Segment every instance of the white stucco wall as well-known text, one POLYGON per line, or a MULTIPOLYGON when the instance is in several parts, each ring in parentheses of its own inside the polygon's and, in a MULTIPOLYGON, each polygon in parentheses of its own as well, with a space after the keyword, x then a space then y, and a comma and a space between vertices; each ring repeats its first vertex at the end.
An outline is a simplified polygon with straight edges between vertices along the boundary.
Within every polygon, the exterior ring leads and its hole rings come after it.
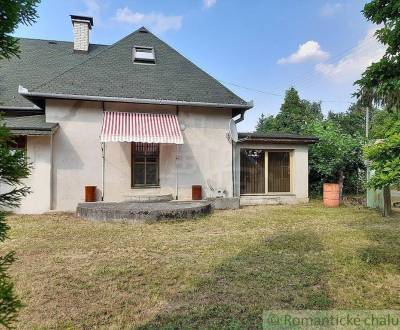
MULTIPOLYGON (((232 146, 226 138, 226 134, 232 110, 211 108, 210 109, 168 106, 108 103, 104 105, 107 111, 164 112, 178 114, 178 119, 183 128, 184 145, 178 147, 178 158, 176 153, 177 149, 176 145, 160 145, 160 188, 148 189, 131 189, 131 148, 129 143, 120 143, 114 142, 106 143, 105 180, 105 187, 104 191, 105 201, 123 201, 127 195, 171 193, 176 196, 176 183, 178 182, 178 199, 191 199, 191 186, 195 184, 202 184, 205 197, 212 196, 212 192, 207 188, 207 181, 211 183, 214 188, 222 188, 226 190, 227 196, 232 196, 232 146)), ((55 210, 66 211, 74 211, 78 202, 84 201, 84 185, 94 185, 98 187, 98 199, 101 195, 102 171, 101 150, 99 136, 101 131, 103 112, 102 103, 96 102, 48 100, 46 104, 46 121, 59 123, 60 127, 53 139, 53 192, 52 205, 55 210)))
MULTIPOLYGON (((275 195, 280 196, 287 195, 289 198, 292 194, 299 202, 308 202, 308 146, 303 144, 280 144, 248 143, 239 143, 236 148, 235 157, 235 195, 240 197, 240 149, 253 149, 276 150, 283 150, 291 152, 291 162, 290 166, 291 174, 291 193, 276 193, 278 194, 269 193, 266 195, 271 196, 275 195)), ((285 199, 289 202, 290 198, 285 199)))
POLYGON ((50 210, 51 196, 50 188, 51 184, 51 136, 27 136, 27 151, 28 161, 32 164, 31 175, 24 181, 26 185, 30 187, 32 192, 23 199, 20 208, 14 211, 18 213, 24 213, 39 214, 50 210))

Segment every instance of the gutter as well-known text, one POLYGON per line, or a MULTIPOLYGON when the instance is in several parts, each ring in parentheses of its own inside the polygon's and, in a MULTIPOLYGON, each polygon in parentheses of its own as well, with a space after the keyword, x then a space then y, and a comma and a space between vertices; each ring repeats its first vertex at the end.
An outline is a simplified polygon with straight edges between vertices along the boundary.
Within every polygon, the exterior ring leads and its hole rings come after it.
MULTIPOLYGON (((244 119, 244 114, 246 110, 244 110, 240 112, 240 117, 238 119, 234 120, 235 124, 237 124, 243 121, 244 119)), ((251 101, 253 105, 254 107, 254 105, 253 101, 251 101)))
POLYGON ((259 139, 251 138, 241 138, 243 139, 239 139, 238 143, 248 142, 257 143, 266 143, 287 144, 313 144, 318 143, 319 139, 298 139, 280 138, 257 138, 259 139))
POLYGON ((32 107, 24 106, 1 106, 0 104, 0 109, 3 110, 29 110, 43 110, 36 106, 32 107))
POLYGON ((55 126, 47 128, 39 127, 12 127, 6 126, 8 130, 13 131, 29 131, 46 132, 50 132, 53 134, 58 130, 59 126, 59 124, 56 124, 55 126))
POLYGON ((254 105, 253 100, 245 104, 229 104, 219 103, 197 102, 188 101, 170 100, 145 99, 135 98, 125 98, 117 97, 97 96, 81 95, 65 94, 49 93, 33 92, 29 92, 29 90, 20 85, 18 89, 18 93, 29 100, 36 98, 61 99, 68 100, 85 100, 89 101, 114 102, 144 104, 170 105, 181 106, 195 106, 208 107, 223 108, 240 109, 247 110, 251 109, 254 105))

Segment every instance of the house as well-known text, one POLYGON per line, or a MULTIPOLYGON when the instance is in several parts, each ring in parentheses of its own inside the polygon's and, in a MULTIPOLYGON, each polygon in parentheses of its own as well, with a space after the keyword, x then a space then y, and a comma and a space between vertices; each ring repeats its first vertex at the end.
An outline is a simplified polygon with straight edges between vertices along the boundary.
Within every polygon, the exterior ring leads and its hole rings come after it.
POLYGON ((226 197, 242 197, 243 204, 308 201, 308 144, 316 142, 312 137, 273 134, 268 135, 240 134, 237 141, 229 137, 229 127, 244 119, 244 115, 254 105, 243 100, 143 27, 111 45, 89 44, 89 35, 93 25, 93 18, 71 15, 74 37, 74 42, 46 40, 20 39, 21 57, 0 63, 0 110, 4 115, 5 122, 15 136, 18 147, 25 148, 33 168, 27 183, 33 192, 24 200, 18 212, 27 213, 39 213, 51 210, 62 211, 74 211, 78 203, 84 200, 84 186, 97 186, 97 200, 122 201, 138 195, 155 195, 172 194, 174 198, 184 200, 192 198, 192 185, 201 185, 204 198, 219 195, 226 197))

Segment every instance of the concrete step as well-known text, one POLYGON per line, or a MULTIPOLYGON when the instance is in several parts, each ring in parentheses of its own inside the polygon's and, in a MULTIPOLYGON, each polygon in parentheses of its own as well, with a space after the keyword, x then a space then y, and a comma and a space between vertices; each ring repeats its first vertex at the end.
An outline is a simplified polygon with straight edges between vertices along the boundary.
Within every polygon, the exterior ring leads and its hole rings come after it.
POLYGON ((162 195, 135 195, 131 194, 133 195, 126 195, 124 199, 125 202, 147 203, 151 203, 166 202, 174 200, 172 194, 162 195))

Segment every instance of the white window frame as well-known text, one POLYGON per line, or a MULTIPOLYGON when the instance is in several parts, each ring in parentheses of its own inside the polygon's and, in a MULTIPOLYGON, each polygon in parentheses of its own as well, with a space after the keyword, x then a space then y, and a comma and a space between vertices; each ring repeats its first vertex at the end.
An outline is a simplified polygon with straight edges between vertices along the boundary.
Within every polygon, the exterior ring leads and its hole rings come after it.
POLYGON ((138 64, 152 65, 156 64, 156 59, 154 47, 153 47, 134 45, 132 51, 132 57, 133 63, 138 64), (142 53, 142 54, 146 52, 140 52, 136 49, 141 49, 139 48, 144 49, 151 51, 149 54, 152 54, 152 58, 138 57, 137 54, 142 53))

